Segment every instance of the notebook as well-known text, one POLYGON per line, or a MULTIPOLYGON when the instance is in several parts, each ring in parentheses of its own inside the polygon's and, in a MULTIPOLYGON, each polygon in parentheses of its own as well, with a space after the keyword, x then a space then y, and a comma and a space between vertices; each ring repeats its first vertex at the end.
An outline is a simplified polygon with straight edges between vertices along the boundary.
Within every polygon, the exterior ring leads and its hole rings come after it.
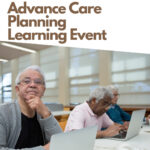
POLYGON ((97 130, 97 126, 92 126, 94 127, 82 128, 84 129, 74 130, 69 132, 56 134, 51 137, 50 148, 50 150, 93 150, 96 137, 97 130))
POLYGON ((147 110, 136 110, 132 112, 132 114, 131 118, 127 132, 122 132, 118 135, 111 137, 111 139, 118 140, 127 140, 133 137, 134 137, 139 134, 140 130, 142 126, 144 115, 145 117, 145 111, 147 110))

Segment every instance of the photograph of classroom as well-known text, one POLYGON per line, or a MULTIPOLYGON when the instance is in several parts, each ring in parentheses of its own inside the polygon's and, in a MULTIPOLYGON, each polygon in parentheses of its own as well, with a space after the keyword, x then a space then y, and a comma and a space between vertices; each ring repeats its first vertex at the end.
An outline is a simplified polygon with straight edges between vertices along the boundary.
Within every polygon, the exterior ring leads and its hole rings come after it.
POLYGON ((42 99, 44 103, 51 107, 49 108, 56 113, 56 117, 60 124, 63 129, 64 130, 69 113, 76 105, 82 103, 87 100, 90 92, 94 89, 100 85, 102 86, 113 85, 117 86, 119 90, 120 98, 119 96, 118 104, 127 112, 131 114, 133 110, 138 109, 144 108, 147 110, 147 114, 150 114, 150 54, 143 54, 126 52, 108 51, 91 49, 62 47, 41 45, 27 44, 12 43, 9 45, 17 46, 20 48, 11 48, 4 45, 0 45, 0 103, 10 102, 16 99, 15 84, 15 80, 18 73, 27 67, 31 65, 39 65, 45 76, 46 82, 46 91, 42 99), (21 51, 19 49, 22 47, 27 48, 21 51), (31 51, 24 51, 27 49, 31 49, 31 51), (61 110, 63 115, 59 114, 61 110), (66 113, 63 113, 65 109, 66 113))
MULTIPOLYGON (((74 108, 84 104, 85 101, 89 100, 89 94, 96 89, 100 88, 100 86, 105 87, 109 85, 113 85, 118 88, 118 92, 116 96, 118 100, 117 101, 118 106, 130 115, 136 110, 141 111, 140 109, 144 109, 147 111, 141 117, 142 129, 139 123, 139 128, 134 136, 130 137, 125 142, 102 138, 96 139, 94 137, 94 150, 104 149, 113 150, 120 150, 126 148, 134 150, 148 150, 150 146, 149 141, 149 137, 150 125, 143 118, 143 116, 150 116, 150 54, 135 53, 114 51, 67 47, 63 47, 43 45, 19 43, 12 43, 0 42, 0 102, 1 106, 10 102, 12 102, 18 99, 15 88, 16 84, 15 82, 17 75, 30 65, 38 65, 44 74, 45 76, 46 90, 42 99, 43 103, 50 109, 54 117, 58 122, 62 131, 66 131, 70 116, 74 112, 74 108)), ((132 130, 138 128, 137 123, 133 122, 140 119, 130 117, 133 118, 132 130)), ((103 132, 113 129, 108 127, 106 130, 98 130, 96 137, 100 131, 100 138, 103 132)), ((34 81, 31 81, 35 86, 36 82, 32 79, 34 81)), ((77 143, 76 139, 74 143, 77 143)))

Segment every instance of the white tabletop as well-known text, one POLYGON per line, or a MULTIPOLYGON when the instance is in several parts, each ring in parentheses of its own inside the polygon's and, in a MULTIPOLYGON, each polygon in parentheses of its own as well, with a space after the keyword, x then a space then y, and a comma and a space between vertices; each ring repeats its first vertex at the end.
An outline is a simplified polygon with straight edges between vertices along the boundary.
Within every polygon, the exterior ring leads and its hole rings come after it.
POLYGON ((69 115, 71 111, 54 111, 51 113, 55 116, 56 116, 69 115))
POLYGON ((120 141, 109 139, 97 139, 95 142, 94 150, 150 150, 150 126, 144 126, 141 130, 139 135, 137 135, 137 136, 126 141, 120 141))

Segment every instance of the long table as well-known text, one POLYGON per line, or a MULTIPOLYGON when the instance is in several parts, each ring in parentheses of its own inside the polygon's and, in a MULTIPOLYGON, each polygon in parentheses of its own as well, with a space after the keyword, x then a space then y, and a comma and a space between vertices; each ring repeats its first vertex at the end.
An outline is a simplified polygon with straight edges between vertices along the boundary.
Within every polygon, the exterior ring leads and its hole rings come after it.
POLYGON ((96 139, 95 143, 94 150, 150 150, 150 125, 146 125, 148 126, 143 126, 143 127, 140 132, 139 135, 136 136, 126 141, 121 141, 109 139, 96 139))
POLYGON ((60 116, 69 115, 71 111, 52 111, 52 113, 56 118, 56 116, 60 116))

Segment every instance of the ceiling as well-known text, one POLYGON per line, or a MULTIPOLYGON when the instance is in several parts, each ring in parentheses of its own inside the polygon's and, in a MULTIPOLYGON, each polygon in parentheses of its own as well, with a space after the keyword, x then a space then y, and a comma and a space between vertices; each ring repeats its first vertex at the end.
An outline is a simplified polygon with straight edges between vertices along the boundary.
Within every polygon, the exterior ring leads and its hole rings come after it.
MULTIPOLYGON (((14 59, 18 57, 23 56, 27 54, 31 54, 31 53, 23 51, 21 51, 17 49, 8 47, 1 45, 2 42, 0 42, 0 59, 4 59, 9 60, 14 59)), ((31 49, 37 51, 39 51, 47 48, 51 46, 47 45, 32 44, 18 43, 16 43, 8 42, 4 42, 7 43, 18 46, 25 48, 31 49)))

